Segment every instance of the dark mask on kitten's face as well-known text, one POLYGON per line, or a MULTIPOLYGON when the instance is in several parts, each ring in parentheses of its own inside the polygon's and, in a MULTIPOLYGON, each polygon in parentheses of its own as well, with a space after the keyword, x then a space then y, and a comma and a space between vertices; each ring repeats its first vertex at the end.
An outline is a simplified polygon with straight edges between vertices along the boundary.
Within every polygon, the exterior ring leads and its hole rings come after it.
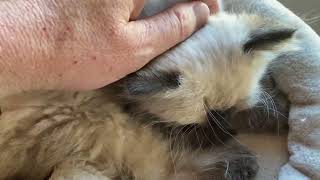
POLYGON ((206 122, 210 116, 210 112, 221 112, 217 114, 223 114, 223 112, 232 110, 239 111, 252 107, 259 101, 260 90, 260 86, 259 82, 264 74, 268 65, 274 59, 281 53, 295 48, 292 38, 295 31, 294 29, 284 27, 255 15, 233 15, 222 13, 211 17, 208 24, 193 35, 187 40, 154 60, 149 64, 137 72, 130 75, 121 81, 119 83, 122 93, 122 97, 127 101, 135 104, 134 109, 137 112, 145 112, 150 113, 161 119, 162 121, 175 122, 179 124, 189 124, 206 122))

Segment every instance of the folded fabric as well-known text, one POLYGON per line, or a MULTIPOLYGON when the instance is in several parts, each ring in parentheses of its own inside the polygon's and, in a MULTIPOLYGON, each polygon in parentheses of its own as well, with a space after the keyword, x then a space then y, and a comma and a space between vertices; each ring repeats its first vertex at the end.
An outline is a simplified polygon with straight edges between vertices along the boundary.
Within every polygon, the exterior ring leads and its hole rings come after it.
POLYGON ((286 53, 279 57, 276 62, 272 67, 272 75, 278 86, 287 96, 290 102, 289 117, 289 125, 290 129, 288 139, 288 147, 290 155, 289 161, 281 170, 279 177, 280 180, 291 180, 320 179, 320 38, 308 25, 277 1, 275 0, 224 0, 226 11, 240 12, 244 11, 246 12, 259 14, 268 17, 277 19, 281 22, 295 26, 297 29, 296 35, 297 39, 298 50, 286 53))

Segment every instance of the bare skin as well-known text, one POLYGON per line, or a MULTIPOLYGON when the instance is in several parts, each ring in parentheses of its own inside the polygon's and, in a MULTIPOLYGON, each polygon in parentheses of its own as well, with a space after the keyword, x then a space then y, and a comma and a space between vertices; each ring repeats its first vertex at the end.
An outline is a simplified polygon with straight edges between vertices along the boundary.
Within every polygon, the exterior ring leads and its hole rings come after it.
POLYGON ((142 67, 152 59, 189 36, 206 22, 210 13, 209 6, 213 12, 218 8, 215 0, 197 1, 179 4, 151 18, 135 21, 144 6, 144 0, 14 0, 0 1, 0 83, 1 87, 0 96, 4 96, 13 93, 30 90, 45 89, 88 90, 99 88, 113 82, 142 67))

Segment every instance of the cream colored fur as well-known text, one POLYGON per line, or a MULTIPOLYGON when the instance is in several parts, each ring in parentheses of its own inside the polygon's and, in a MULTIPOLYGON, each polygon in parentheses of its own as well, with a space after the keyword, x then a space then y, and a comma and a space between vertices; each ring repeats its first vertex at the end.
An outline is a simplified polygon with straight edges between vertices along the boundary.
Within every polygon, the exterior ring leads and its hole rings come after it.
MULTIPOLYGON (((114 95, 99 91, 82 93, 52 92, 37 92, 18 95, 1 100, 2 114, 0 118, 0 179, 30 179, 34 180, 48 178, 52 180, 73 179, 118 179, 133 178, 139 180, 172 180, 221 179, 225 176, 225 172, 218 168, 219 163, 232 161, 233 157, 225 146, 204 151, 198 150, 192 151, 188 148, 181 147, 172 149, 170 141, 152 129, 152 125, 141 125, 132 117, 122 111, 120 105, 113 99, 114 95)), ((177 70, 183 74, 180 88, 159 93, 153 96, 145 96, 139 100, 143 109, 169 121, 172 120, 180 124, 200 123, 206 120, 204 103, 210 108, 224 110, 231 107, 241 110, 252 106, 257 102, 259 94, 259 81, 272 58, 279 53, 284 46, 279 46, 279 50, 261 51, 249 54, 243 53, 242 44, 247 40, 250 33, 255 29, 273 25, 263 18, 253 15, 232 15, 222 13, 211 17, 209 23, 202 29, 187 40, 155 60, 149 65, 138 73, 148 73, 148 69, 177 70)))
POLYGON ((2 105, 2 113, 0 124, 0 160, 0 179, 43 179, 52 173, 50 179, 115 179, 119 177, 132 176, 136 179, 147 180, 178 179, 182 177, 196 180, 207 164, 222 161, 217 152, 187 152, 187 150, 171 151, 167 141, 163 140, 159 134, 155 134, 149 126, 140 126, 121 111, 117 105, 111 102, 108 96, 100 92, 77 93, 49 92, 36 92, 8 98, 2 105))
POLYGON ((137 74, 142 76, 153 71, 177 71, 182 73, 181 85, 178 89, 170 90, 150 96, 146 100, 147 95, 142 97, 141 108, 155 114, 163 119, 177 121, 182 124, 199 123, 206 121, 206 108, 223 111, 232 107, 239 111, 252 107, 259 101, 260 90, 260 86, 259 82, 266 71, 267 67, 276 56, 283 52, 294 48, 293 41, 278 45, 273 49, 265 51, 257 51, 253 53, 244 53, 242 47, 249 38, 250 33, 258 29, 278 27, 276 23, 258 16, 245 14, 235 15, 221 13, 210 18, 207 25, 177 47, 161 56, 151 63, 146 70, 139 71, 137 74), (207 102, 207 108, 204 102, 207 102))

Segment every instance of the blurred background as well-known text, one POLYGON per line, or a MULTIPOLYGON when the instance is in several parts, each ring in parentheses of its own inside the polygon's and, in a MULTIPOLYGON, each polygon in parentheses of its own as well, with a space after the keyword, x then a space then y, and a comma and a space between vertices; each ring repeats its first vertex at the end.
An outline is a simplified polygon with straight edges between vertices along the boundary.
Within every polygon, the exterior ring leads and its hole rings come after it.
POLYGON ((291 10, 301 17, 318 32, 319 35, 320 33, 320 0, 278 0, 291 10))

